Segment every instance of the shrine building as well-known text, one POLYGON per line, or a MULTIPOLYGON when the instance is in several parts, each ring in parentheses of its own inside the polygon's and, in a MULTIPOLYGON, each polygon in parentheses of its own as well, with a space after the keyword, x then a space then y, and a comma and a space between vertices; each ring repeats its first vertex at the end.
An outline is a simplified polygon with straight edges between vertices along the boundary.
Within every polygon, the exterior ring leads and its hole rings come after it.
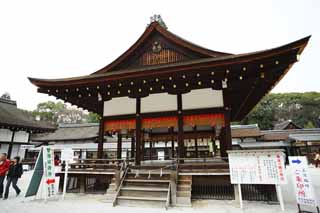
POLYGON ((165 159, 210 158, 218 157, 224 160, 227 156, 227 150, 232 149, 230 123, 234 121, 241 121, 255 106, 263 97, 271 91, 297 61, 308 42, 310 36, 298 40, 275 48, 255 52, 240 54, 234 54, 207 49, 185 40, 169 31, 161 18, 154 17, 141 36, 129 49, 108 65, 88 75, 82 76, 58 79, 48 79, 28 78, 38 88, 38 92, 46 94, 100 115, 101 119, 99 128, 98 149, 98 158, 103 158, 103 150, 104 136, 116 134, 118 139, 117 148, 117 157, 121 159, 122 139, 127 138, 131 139, 131 156, 134 160, 135 165, 141 165, 146 158, 152 159, 152 146, 157 146, 157 142, 165 141, 168 151, 162 154, 165 159), (204 141, 208 151, 202 152, 198 144, 204 141), (147 143, 151 152, 146 154, 144 150, 147 143))

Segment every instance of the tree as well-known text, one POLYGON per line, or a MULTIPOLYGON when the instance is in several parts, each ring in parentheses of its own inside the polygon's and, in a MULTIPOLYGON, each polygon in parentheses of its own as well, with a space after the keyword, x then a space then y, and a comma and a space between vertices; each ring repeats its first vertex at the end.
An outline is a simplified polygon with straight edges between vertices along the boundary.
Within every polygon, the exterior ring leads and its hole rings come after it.
POLYGON ((306 128, 311 128, 318 127, 320 123, 319 121, 320 111, 320 93, 314 92, 307 92, 305 93, 277 93, 279 94, 272 93, 264 97, 256 107, 248 114, 244 120, 239 123, 243 124, 258 123, 261 129, 272 129, 275 124, 287 120, 291 120, 299 126, 306 128))
POLYGON ((33 115, 38 119, 46 121, 57 124, 58 122, 59 115, 62 110, 66 108, 66 105, 61 102, 46 101, 48 102, 43 102, 38 104, 37 107, 37 109, 33 111, 33 115))
POLYGON ((50 122, 54 124, 67 123, 67 124, 94 123, 99 122, 99 118, 100 119, 98 115, 94 113, 88 113, 84 111, 74 107, 70 107, 62 102, 60 101, 58 102, 48 101, 46 102, 40 103, 37 105, 37 109, 33 111, 33 116, 42 120, 50 122))
POLYGON ((87 117, 86 120, 88 123, 97 123, 99 122, 101 118, 98 114, 90 112, 89 112, 86 117, 87 117))

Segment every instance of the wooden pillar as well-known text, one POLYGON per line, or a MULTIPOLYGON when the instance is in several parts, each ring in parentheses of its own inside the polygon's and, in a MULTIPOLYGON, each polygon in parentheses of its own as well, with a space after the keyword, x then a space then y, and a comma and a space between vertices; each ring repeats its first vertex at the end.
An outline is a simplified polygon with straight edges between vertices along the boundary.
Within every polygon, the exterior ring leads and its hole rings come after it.
MULTIPOLYGON (((24 155, 24 159, 27 159, 28 155, 28 149, 26 149, 24 155)), ((28 141, 28 146, 30 144, 31 134, 31 132, 29 132, 28 139, 27 143, 28 141)))
POLYGON ((174 127, 171 127, 169 131, 171 131, 171 149, 172 153, 171 154, 172 156, 170 157, 174 158, 175 156, 175 148, 174 133, 174 127))
POLYGON ((178 157, 180 158, 184 158, 185 156, 184 142, 183 129, 183 122, 182 99, 182 95, 180 94, 177 95, 178 120, 178 132, 177 136, 178 146, 178 157))
POLYGON ((135 137, 132 137, 131 140, 131 158, 134 158, 135 148, 135 137))
POLYGON ((212 127, 212 144, 213 148, 212 146, 214 154, 215 156, 217 151, 216 148, 216 131, 215 127, 212 127))
POLYGON ((117 136, 118 140, 117 141, 117 159, 122 159, 122 134, 119 132, 117 136))
POLYGON ((141 104, 141 100, 142 99, 138 98, 136 100, 136 128, 135 132, 136 138, 136 148, 135 163, 136 165, 140 165, 141 161, 141 119, 140 114, 141 104))
POLYGON ((144 161, 145 159, 145 144, 144 133, 142 130, 142 136, 141 141, 142 139, 141 145, 142 143, 141 150, 141 160, 144 161))
POLYGON ((223 157, 227 157, 227 150, 232 150, 232 139, 231 135, 230 118, 230 112, 231 111, 227 110, 226 111, 224 114, 225 122, 225 126, 221 129, 220 138, 220 146, 221 156, 223 157))
POLYGON ((10 159, 12 154, 13 145, 14 141, 15 132, 13 129, 12 133, 11 142, 9 144, 7 156, 8 159, 10 159))
POLYGON ((152 160, 152 141, 149 141, 149 160, 152 160))
POLYGON ((197 159, 199 155, 198 154, 198 143, 197 138, 198 140, 197 135, 198 137, 197 132, 197 128, 195 125, 194 128, 193 127, 195 138, 194 137, 195 143, 195 149, 196 157, 197 159))
POLYGON ((104 141, 104 120, 102 117, 100 120, 99 130, 98 141, 98 148, 97 157, 98 159, 102 159, 103 157, 103 151, 104 147, 103 149, 104 141))

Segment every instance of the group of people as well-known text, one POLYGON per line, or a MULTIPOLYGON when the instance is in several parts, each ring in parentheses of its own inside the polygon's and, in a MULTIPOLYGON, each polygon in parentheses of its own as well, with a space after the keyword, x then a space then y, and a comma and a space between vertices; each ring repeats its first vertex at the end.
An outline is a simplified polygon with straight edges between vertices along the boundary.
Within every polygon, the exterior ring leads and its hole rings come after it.
POLYGON ((15 191, 17 196, 19 195, 21 191, 17 185, 18 179, 22 177, 23 172, 23 168, 21 163, 20 162, 20 157, 15 157, 11 162, 8 158, 7 160, 7 154, 3 152, 0 156, 0 198, 7 199, 9 195, 9 191, 11 184, 15 191), (4 189, 4 182, 6 178, 6 183, 5 192, 4 189))

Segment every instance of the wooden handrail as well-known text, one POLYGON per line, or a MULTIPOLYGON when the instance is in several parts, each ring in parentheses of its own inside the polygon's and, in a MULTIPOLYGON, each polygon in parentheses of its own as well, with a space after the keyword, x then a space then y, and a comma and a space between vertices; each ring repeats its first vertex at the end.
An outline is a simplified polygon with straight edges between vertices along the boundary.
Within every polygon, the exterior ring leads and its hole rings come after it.
POLYGON ((116 193, 115 194, 114 198, 112 202, 113 208, 116 204, 116 201, 119 194, 125 178, 129 169, 129 167, 130 166, 126 165, 126 168, 124 173, 122 177, 121 176, 121 181, 119 185, 116 193))
POLYGON ((171 191, 171 183, 169 183, 168 191, 167 196, 165 207, 165 208, 167 211, 170 203, 171 191))

